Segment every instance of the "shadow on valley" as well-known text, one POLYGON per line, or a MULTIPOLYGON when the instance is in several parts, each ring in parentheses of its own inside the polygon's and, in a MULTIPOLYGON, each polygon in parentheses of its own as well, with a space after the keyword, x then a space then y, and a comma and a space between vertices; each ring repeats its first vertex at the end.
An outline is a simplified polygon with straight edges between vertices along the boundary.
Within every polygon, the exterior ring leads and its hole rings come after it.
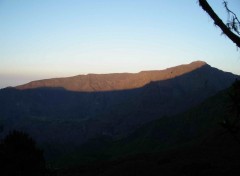
POLYGON ((228 175, 239 166, 240 156, 236 153, 240 148, 230 133, 225 130, 220 124, 229 113, 226 109, 229 103, 228 88, 238 76, 215 69, 207 64, 197 69, 185 74, 166 80, 150 82, 142 87, 128 90, 81 92, 67 90, 62 87, 53 88, 43 87, 21 90, 10 88, 0 90, 0 113, 1 139, 14 129, 30 133, 44 151, 50 168, 63 168, 54 172, 59 175, 79 175, 158 175, 162 173, 173 175, 203 175, 221 172, 228 175))

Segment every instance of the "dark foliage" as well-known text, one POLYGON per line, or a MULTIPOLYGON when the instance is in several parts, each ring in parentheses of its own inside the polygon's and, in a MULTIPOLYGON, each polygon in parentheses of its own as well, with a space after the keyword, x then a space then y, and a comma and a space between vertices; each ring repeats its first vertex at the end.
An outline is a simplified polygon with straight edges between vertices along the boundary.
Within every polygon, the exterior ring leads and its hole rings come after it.
POLYGON ((27 134, 22 132, 17 131, 13 131, 8 134, 3 140, 0 145, 0 155, 1 175, 4 176, 37 176, 44 175, 45 169, 45 160, 43 156, 43 151, 37 148, 36 145, 35 141, 27 134))
POLYGON ((236 124, 240 119, 239 120, 240 112, 240 80, 236 80, 233 84, 231 88, 230 99, 231 97, 231 104, 230 109, 231 107, 232 112, 236 114, 235 117, 237 118, 236 120, 236 124))
MULTIPOLYGON (((234 135, 239 132, 239 128, 240 114, 240 81, 238 80, 236 80, 232 85, 229 92, 229 96, 230 100, 228 108, 228 111, 229 115, 225 117, 223 122, 221 124, 226 130, 234 135)), ((240 142, 240 140, 236 138, 239 142, 240 142)))

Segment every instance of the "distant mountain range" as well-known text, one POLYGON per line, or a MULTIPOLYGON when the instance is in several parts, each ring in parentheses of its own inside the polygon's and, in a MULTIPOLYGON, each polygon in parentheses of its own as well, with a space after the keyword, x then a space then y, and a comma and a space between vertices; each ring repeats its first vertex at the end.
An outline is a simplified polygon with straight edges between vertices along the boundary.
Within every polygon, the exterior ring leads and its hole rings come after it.
POLYGON ((201 61, 197 61, 186 65, 182 65, 158 71, 145 71, 134 74, 127 73, 109 74, 96 74, 82 75, 65 78, 58 78, 35 81, 12 88, 0 89, 0 114, 1 138, 11 130, 15 129, 27 132, 41 144, 49 157, 55 157, 61 153, 72 152, 93 138, 103 137, 118 140, 125 138, 136 140, 136 137, 128 137, 134 134, 143 125, 152 121, 163 118, 165 119, 186 111, 198 105, 208 98, 229 87, 238 76, 231 73, 225 72, 212 67, 206 63, 201 61))

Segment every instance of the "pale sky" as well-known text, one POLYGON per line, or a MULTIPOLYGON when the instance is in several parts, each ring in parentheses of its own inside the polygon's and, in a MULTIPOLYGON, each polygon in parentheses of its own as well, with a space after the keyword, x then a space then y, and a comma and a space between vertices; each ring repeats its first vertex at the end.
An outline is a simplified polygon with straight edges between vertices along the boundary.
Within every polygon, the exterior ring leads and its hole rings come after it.
MULTIPOLYGON (((144 70, 159 70, 174 66, 181 64, 186 64, 196 60, 202 60, 214 67, 240 75, 240 50, 226 37, 222 35, 220 29, 214 26, 212 19, 202 10, 198 4, 197 0, 165 0, 0 0, 0 88, 19 85, 35 80, 57 77, 62 77, 73 76, 81 74, 95 73, 138 72, 144 70)), ((221 0, 207 0, 224 22, 227 20, 227 15, 221 0)), ((240 17, 240 0, 228 0, 230 8, 240 17)))

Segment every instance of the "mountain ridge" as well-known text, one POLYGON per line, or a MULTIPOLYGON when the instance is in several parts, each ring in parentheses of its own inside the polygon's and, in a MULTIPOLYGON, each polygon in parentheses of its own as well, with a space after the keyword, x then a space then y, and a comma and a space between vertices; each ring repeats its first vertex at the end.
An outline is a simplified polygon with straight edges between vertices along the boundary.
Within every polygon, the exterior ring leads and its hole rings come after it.
MULTIPOLYGON (((26 89, 12 88, 0 89, 0 129, 0 139, 10 131, 15 130, 25 131, 33 136, 44 148, 48 154, 73 150, 81 145, 88 140, 99 135, 108 136, 117 139, 126 136, 142 125, 153 120, 171 116, 183 112, 205 100, 207 98, 230 86, 233 82, 239 76, 219 70, 202 62, 194 62, 194 63, 182 66, 173 67, 165 70, 166 75, 162 76, 171 75, 171 79, 153 81, 160 77, 155 75, 155 71, 145 71, 141 73, 139 77, 130 78, 130 83, 138 83, 136 78, 140 78, 149 81, 149 73, 153 79, 142 87, 123 90, 100 91, 101 86, 95 82, 90 84, 95 86, 89 90, 93 92, 67 90, 62 86, 50 87, 46 85, 37 85, 40 87, 26 89), (191 71, 181 75, 179 73, 186 71, 186 67, 191 71), (143 75, 146 74, 146 79, 143 75)), ((121 77, 122 74, 116 74, 117 78, 127 79, 129 74, 125 74, 121 77)), ((104 75, 101 79, 102 83, 106 83, 104 75)), ((89 88, 89 82, 87 82, 84 89, 89 88)), ((69 81, 74 84, 74 80, 69 81)), ((122 82, 117 79, 116 82, 122 82)), ((95 75, 91 75, 93 79, 95 75)))
POLYGON ((125 90, 139 88, 144 86, 149 83, 153 81, 160 81, 174 78, 175 77, 180 76, 204 66, 209 66, 206 62, 200 61, 195 61, 189 64, 185 64, 161 70, 142 71, 138 73, 119 73, 99 74, 95 74, 79 75, 70 77, 62 78, 55 78, 39 80, 30 82, 22 85, 16 86, 16 88, 22 90, 26 89, 30 89, 42 87, 60 87, 72 91, 92 92, 99 91, 104 91, 125 90))

